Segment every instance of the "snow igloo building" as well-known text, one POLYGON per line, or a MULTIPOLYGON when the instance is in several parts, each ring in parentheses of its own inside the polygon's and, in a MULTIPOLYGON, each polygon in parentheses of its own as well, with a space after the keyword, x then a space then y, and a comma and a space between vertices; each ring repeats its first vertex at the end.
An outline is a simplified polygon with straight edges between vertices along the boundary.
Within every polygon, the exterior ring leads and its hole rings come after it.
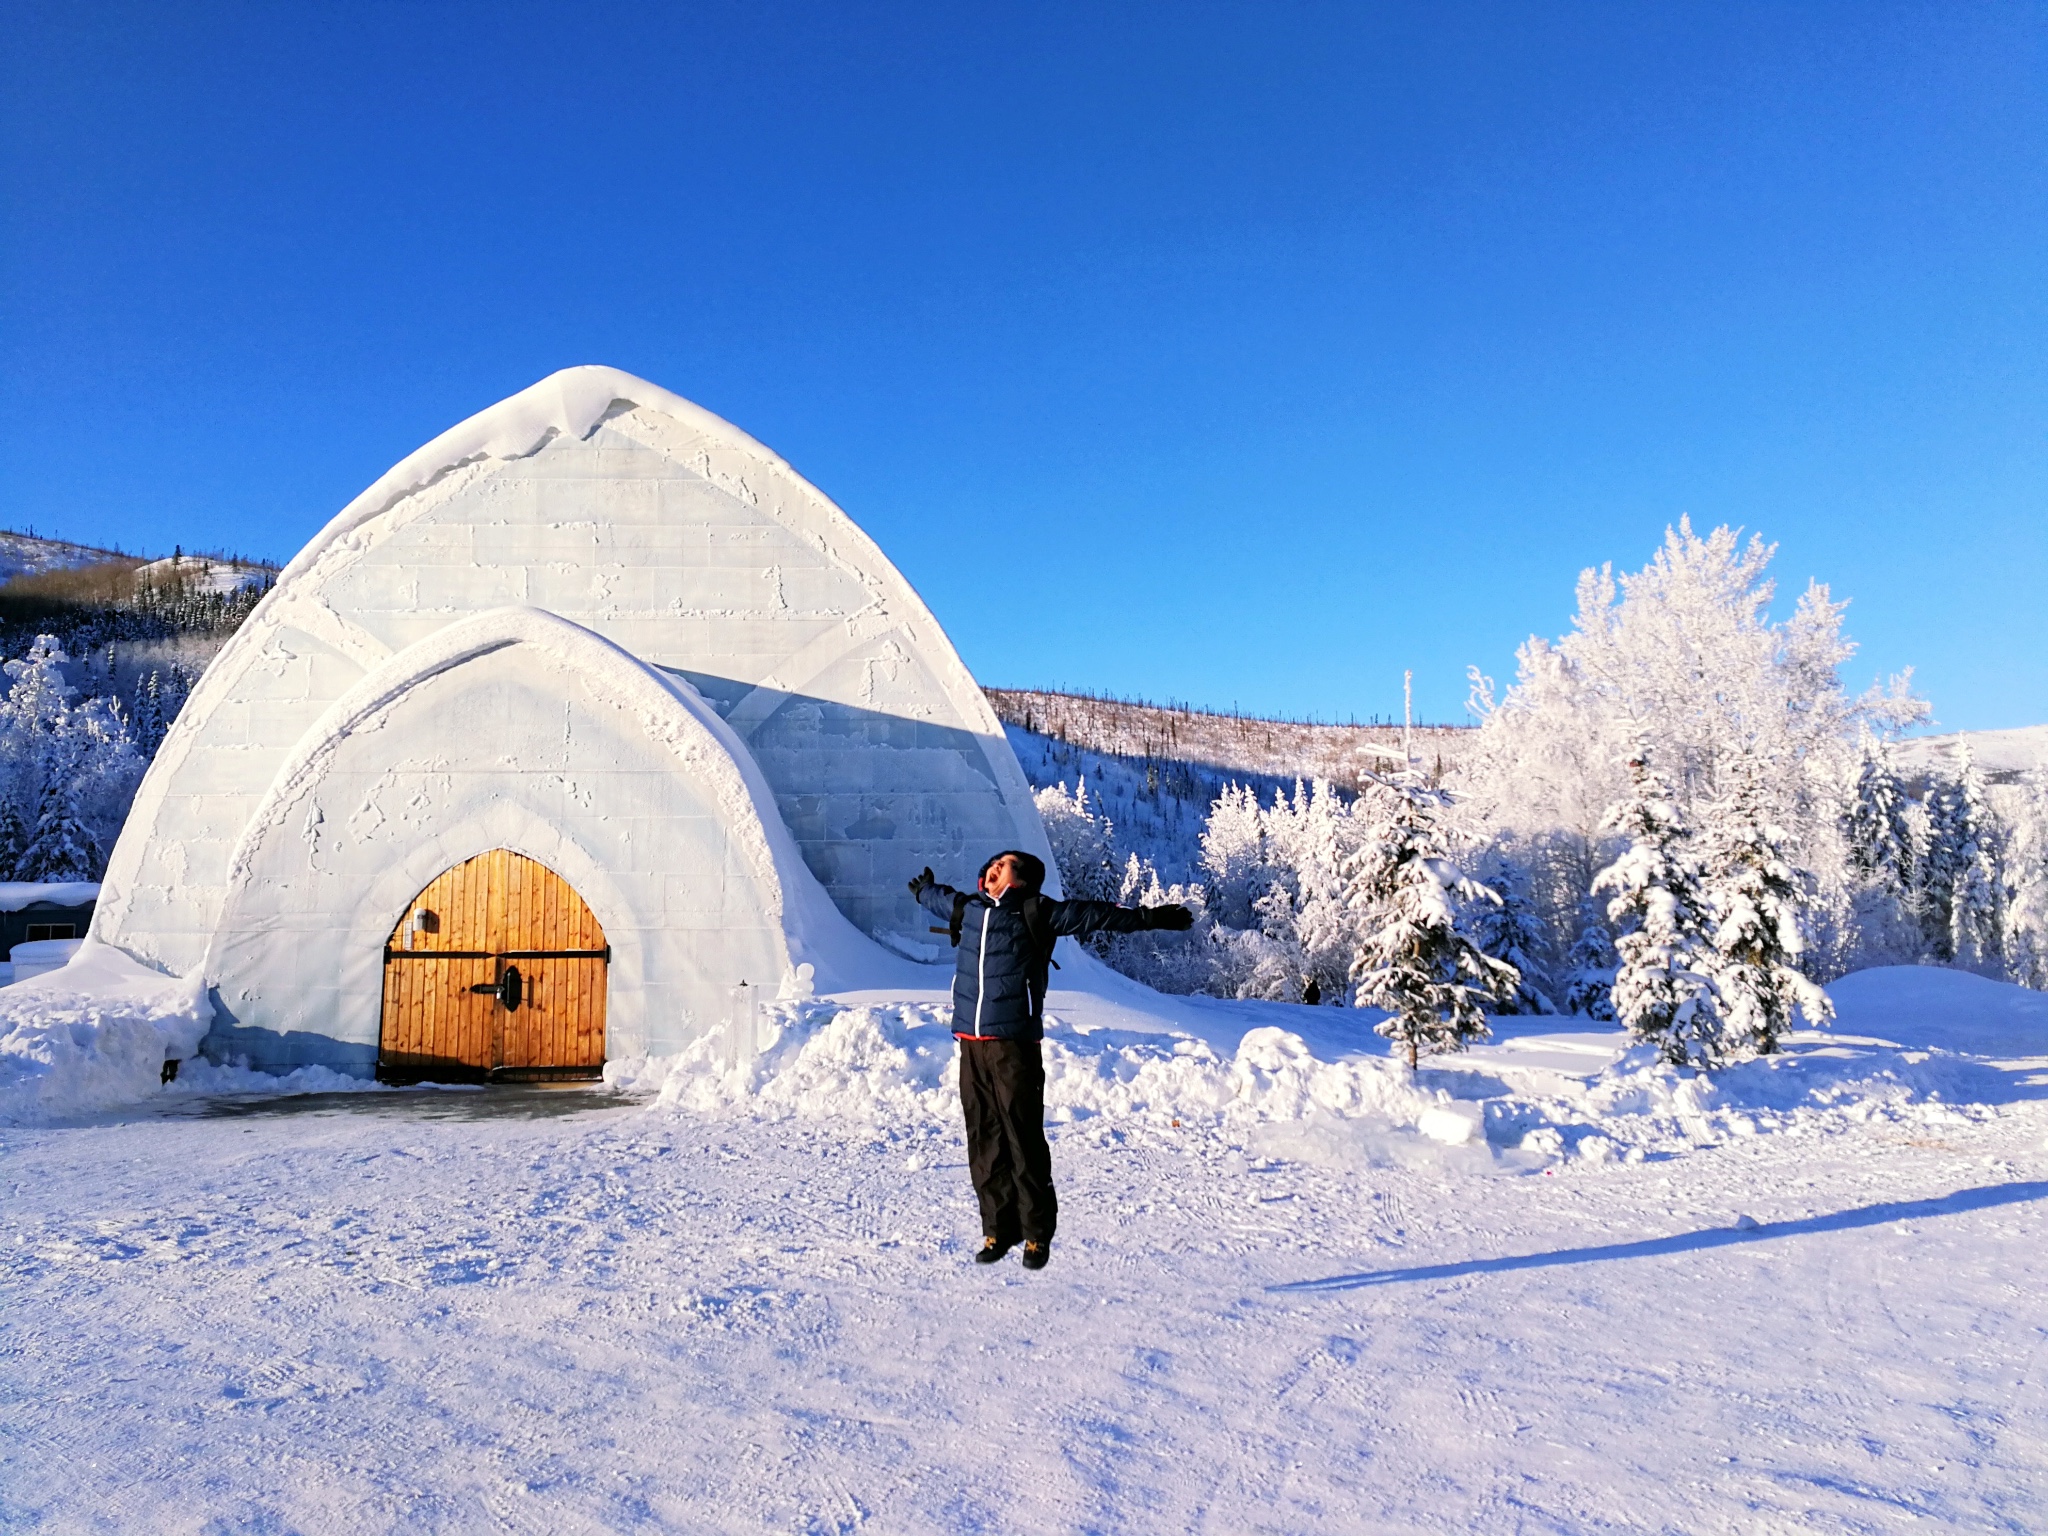
POLYGON ((932 980, 933 936, 904 884, 924 864, 951 870, 1006 845, 1049 854, 1028 786, 987 701, 926 608, 867 536, 778 456, 709 412, 618 370, 567 369, 461 424, 403 461, 349 505, 296 558, 202 678, 148 773, 106 873, 92 936, 170 973, 204 972, 216 1010, 205 1052, 277 1071, 311 1063, 385 1076, 592 1075, 609 1058, 673 1052, 730 1016, 740 982, 768 997, 796 977, 830 988, 932 980))

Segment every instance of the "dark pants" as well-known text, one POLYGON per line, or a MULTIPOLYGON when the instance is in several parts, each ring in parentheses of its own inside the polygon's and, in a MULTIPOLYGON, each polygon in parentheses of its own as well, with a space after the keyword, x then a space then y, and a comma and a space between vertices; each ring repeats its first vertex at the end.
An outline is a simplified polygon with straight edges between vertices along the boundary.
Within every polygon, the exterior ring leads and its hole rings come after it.
POLYGON ((959 1076, 971 1176, 979 1201, 984 1235, 1007 1241, 1049 1242, 1055 1234, 1057 1207, 1049 1149, 1044 1132, 1044 1070, 1041 1044, 1036 1041, 961 1039, 959 1076))

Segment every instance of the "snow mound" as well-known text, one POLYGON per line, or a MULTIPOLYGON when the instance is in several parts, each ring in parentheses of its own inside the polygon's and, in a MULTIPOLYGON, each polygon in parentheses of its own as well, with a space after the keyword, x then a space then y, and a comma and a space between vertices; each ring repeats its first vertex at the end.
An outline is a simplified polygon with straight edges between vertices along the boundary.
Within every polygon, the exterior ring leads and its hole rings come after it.
POLYGON ((210 1025, 213 1011, 201 976, 173 977, 149 970, 116 948, 87 939, 68 966, 0 990, 0 1124, 33 1124, 134 1102, 160 1091, 163 1062, 192 1055, 210 1025))
POLYGON ((1930 966, 1890 966, 1858 971, 1830 985, 1827 990, 1836 1007, 1835 1034, 1873 1038, 1904 1047, 1946 1050, 1987 1057, 2012 1058, 2048 1056, 2048 995, 1959 970, 1930 966))

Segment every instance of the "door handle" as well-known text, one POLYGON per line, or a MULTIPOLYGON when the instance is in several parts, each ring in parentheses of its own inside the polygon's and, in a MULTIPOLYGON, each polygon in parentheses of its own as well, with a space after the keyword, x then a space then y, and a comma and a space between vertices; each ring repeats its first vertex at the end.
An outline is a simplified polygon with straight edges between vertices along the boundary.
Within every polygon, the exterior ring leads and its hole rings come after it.
POLYGON ((492 994, 509 1011, 516 1011, 522 1004, 524 996, 523 976, 515 965, 507 965, 497 981, 473 984, 467 989, 470 993, 479 995, 492 994))

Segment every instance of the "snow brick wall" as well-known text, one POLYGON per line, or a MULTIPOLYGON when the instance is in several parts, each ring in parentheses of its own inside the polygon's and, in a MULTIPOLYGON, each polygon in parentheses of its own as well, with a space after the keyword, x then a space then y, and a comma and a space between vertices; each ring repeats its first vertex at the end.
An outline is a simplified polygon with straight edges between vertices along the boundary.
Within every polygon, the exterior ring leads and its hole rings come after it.
POLYGON ((807 964, 820 988, 906 980, 903 957, 932 958, 927 918, 908 900, 904 881, 927 863, 960 881, 987 852, 1013 845, 1051 856, 1025 780, 988 704, 923 603, 864 533, 780 458, 711 413, 620 371, 587 366, 562 371, 440 436, 361 494, 303 550, 206 674, 151 767, 107 871, 93 936, 164 972, 204 974, 216 1013, 206 1052, 278 1071, 312 1063, 367 1074, 378 1060, 385 942, 429 881, 472 856, 505 847, 551 868, 587 902, 611 946, 607 1055, 672 1053, 724 1020, 737 981, 772 991, 807 964))

